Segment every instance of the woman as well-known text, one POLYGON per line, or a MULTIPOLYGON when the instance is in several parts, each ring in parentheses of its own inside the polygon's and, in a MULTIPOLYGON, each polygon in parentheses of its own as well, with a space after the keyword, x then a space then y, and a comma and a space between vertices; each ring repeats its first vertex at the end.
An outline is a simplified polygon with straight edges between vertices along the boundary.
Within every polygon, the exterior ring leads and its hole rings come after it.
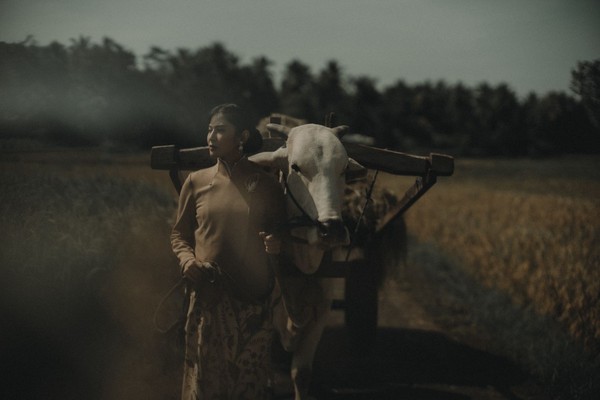
POLYGON ((274 277, 268 262, 269 254, 279 254, 281 241, 271 233, 284 216, 284 198, 280 187, 273 177, 246 158, 245 154, 257 151, 263 142, 260 133, 247 122, 240 108, 232 103, 215 107, 211 112, 207 139, 210 156, 218 159, 215 166, 191 173, 185 181, 180 194, 177 218, 171 234, 172 249, 178 258, 184 277, 191 283, 190 303, 186 324, 186 344, 182 399, 264 399, 270 396, 268 385, 270 374, 269 364, 272 333, 272 302, 274 277))

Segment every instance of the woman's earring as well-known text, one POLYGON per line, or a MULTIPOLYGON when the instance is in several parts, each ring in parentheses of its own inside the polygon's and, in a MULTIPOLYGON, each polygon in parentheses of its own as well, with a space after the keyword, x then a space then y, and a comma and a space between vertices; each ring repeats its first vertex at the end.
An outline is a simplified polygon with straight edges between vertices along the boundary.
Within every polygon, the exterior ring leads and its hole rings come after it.
POLYGON ((241 140, 238 147, 239 152, 242 153, 243 153, 243 143, 241 140))

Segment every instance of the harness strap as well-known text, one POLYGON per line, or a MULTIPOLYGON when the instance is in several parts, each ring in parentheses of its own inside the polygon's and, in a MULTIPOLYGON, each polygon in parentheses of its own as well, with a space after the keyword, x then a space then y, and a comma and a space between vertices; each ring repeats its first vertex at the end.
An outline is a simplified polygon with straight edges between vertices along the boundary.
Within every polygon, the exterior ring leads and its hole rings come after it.
POLYGON ((311 217, 304 209, 297 200, 293 194, 287 182, 287 179, 283 179, 284 185, 286 189, 286 191, 292 200, 295 205, 306 219, 312 223, 310 224, 319 227, 320 223, 316 220, 311 217))
POLYGON ((362 209, 356 224, 352 237, 351 242, 348 248, 346 256, 346 261, 348 261, 351 251, 355 243, 360 225, 361 222, 367 207, 372 200, 372 194, 373 190, 379 171, 380 170, 376 170, 375 174, 372 180, 368 190, 367 190, 365 203, 362 209))

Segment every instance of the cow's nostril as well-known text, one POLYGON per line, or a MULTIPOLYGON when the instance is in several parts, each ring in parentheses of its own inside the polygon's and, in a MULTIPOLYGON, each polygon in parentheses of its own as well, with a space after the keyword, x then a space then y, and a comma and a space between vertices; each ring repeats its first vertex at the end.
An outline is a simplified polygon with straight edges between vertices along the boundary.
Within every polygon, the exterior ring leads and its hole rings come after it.
POLYGON ((334 220, 327 220, 319 223, 319 231, 321 238, 328 240, 337 240, 340 238, 345 237, 345 224, 340 220, 336 219, 334 220))

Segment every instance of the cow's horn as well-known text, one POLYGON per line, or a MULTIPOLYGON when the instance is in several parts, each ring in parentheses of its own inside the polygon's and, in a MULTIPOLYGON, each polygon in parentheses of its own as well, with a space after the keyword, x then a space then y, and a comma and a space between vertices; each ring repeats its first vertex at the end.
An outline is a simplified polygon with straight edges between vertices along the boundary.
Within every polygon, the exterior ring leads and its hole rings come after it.
POLYGON ((349 127, 345 125, 341 125, 331 129, 334 135, 340 139, 349 131, 349 127))
POLYGON ((269 123, 268 123, 266 127, 270 131, 275 133, 281 137, 285 139, 287 139, 288 136, 291 129, 287 127, 279 124, 269 123))

